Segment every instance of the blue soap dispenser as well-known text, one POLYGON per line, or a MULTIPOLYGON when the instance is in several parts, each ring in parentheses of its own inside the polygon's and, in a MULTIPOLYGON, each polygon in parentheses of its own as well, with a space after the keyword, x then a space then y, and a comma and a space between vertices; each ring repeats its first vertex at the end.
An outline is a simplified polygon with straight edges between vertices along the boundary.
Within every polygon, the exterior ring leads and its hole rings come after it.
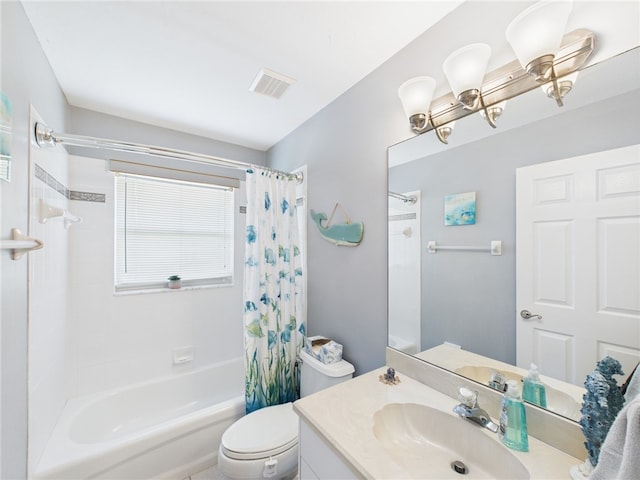
POLYGON ((532 362, 529 374, 523 379, 523 387, 522 396, 523 400, 545 408, 547 407, 546 390, 544 385, 540 379, 538 370, 536 365, 532 362))
POLYGON ((500 426, 498 432, 499 437, 503 444, 512 449, 525 452, 528 452, 528 437, 525 407, 520 397, 520 392, 518 382, 510 379, 507 383, 507 389, 502 399, 500 417, 500 426))

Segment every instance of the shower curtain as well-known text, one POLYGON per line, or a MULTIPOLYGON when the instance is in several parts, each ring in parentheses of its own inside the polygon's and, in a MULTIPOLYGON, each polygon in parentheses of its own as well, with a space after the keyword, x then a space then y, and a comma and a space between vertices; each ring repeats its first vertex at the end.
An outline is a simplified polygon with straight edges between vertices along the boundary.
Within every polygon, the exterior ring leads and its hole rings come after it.
POLYGON ((245 385, 246 409, 248 413, 266 406, 282 404, 298 399, 299 385, 298 367, 296 360, 304 341, 305 331, 305 320, 302 316, 302 258, 298 242, 299 236, 296 209, 296 180, 255 168, 247 172, 247 199, 244 286, 244 329, 246 381, 245 385))

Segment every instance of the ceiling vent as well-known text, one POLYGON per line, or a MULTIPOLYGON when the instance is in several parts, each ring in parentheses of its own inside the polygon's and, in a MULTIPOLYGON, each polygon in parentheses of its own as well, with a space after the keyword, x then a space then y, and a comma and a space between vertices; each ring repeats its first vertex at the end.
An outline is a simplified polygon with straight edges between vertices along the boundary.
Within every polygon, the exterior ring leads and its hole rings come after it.
POLYGON ((286 76, 275 72, 266 68, 262 68, 258 73, 249 90, 278 99, 282 96, 289 86, 295 83, 295 79, 286 76))

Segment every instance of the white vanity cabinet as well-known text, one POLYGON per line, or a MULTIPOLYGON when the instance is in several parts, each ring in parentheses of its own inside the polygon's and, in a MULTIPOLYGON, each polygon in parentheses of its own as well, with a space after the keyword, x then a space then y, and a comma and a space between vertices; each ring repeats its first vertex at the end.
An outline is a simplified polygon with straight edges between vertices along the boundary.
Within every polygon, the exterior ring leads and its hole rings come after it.
MULTIPOLYGON (((300 399, 293 403, 294 412, 299 416, 299 480, 341 480, 363 478, 391 478, 397 480, 414 480, 418 478, 440 478, 451 475, 449 454, 445 455, 437 448, 438 439, 430 455, 426 457, 406 445, 407 427, 414 424, 413 418, 423 418, 426 411, 443 420, 442 425, 456 425, 454 438, 463 437, 468 439, 472 432, 483 436, 483 455, 470 454, 464 448, 470 442, 461 442, 457 456, 467 457, 465 463, 472 468, 494 473, 492 478, 506 478, 521 474, 518 478, 536 480, 554 478, 569 478, 569 470, 583 461, 540 440, 533 435, 529 434, 529 452, 510 451, 490 432, 459 418, 451 411, 458 401, 426 384, 418 382, 397 369, 401 382, 391 386, 379 380, 386 372, 386 367, 359 376, 300 399), (498 453, 507 455, 509 461, 502 460, 493 465, 498 453), (515 475, 504 475, 504 468, 515 475)), ((422 361, 428 370, 429 377, 443 388, 452 385, 460 386, 461 378, 446 371, 440 379, 441 370, 422 361)), ((533 416, 540 432, 553 438, 569 424, 578 425, 564 418, 555 423, 533 416)), ((451 429, 444 427, 429 433, 444 435, 451 429)), ((575 430, 570 430, 572 443, 576 435, 575 430)), ((561 438, 564 448, 572 446, 561 438)), ((553 416, 554 422, 556 415, 543 411, 543 415, 553 416)), ((423 427, 429 429, 429 422, 422 422, 423 427)), ((496 391, 496 409, 500 400, 496 391)))
POLYGON ((299 450, 299 480, 323 480, 342 479, 347 480, 360 478, 348 464, 348 463, 339 456, 321 435, 320 435, 302 419, 300 419, 299 450))

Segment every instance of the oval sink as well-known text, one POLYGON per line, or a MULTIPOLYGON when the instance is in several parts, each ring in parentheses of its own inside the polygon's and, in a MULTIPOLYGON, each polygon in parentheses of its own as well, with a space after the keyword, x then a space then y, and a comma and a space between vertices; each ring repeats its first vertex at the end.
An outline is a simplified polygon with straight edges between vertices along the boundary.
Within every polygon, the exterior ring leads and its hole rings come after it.
POLYGON ((498 440, 496 435, 454 415, 424 405, 409 403, 393 403, 385 406, 374 414, 373 428, 375 436, 389 455, 414 478, 429 479, 511 479, 530 479, 529 473, 519 460, 498 440), (464 474, 455 472, 453 462, 461 462, 468 471, 464 474))
MULTIPOLYGON (((555 388, 545 385, 547 404, 547 409, 554 412, 577 421, 579 421, 581 417, 580 409, 581 405, 568 394, 555 388)), ((498 369, 486 366, 470 365, 466 365, 455 370, 456 373, 475 381, 484 385, 488 385, 493 371, 499 371, 505 376, 506 380, 515 380, 519 382, 523 382, 523 376, 518 373, 504 369, 498 369)))

